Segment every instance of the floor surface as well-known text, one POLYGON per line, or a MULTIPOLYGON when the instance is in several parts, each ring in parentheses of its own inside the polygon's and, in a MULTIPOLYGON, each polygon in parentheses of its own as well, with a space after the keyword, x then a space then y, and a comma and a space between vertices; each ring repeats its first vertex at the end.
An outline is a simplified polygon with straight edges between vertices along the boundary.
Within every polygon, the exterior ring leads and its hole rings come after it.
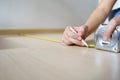
MULTIPOLYGON (((15 35, 11 35, 13 36, 0 36, 0 80, 120 80, 120 53, 115 53, 99 50, 94 49, 96 48, 90 48, 75 46, 66 46, 60 43, 57 43, 46 41, 35 39, 30 38, 23 36, 15 35)), ((62 35, 63 34, 34 34, 34 35, 42 37, 46 37, 48 38, 60 40, 62 35)), ((93 40, 93 38, 92 36, 87 40, 88 42, 93 40)))

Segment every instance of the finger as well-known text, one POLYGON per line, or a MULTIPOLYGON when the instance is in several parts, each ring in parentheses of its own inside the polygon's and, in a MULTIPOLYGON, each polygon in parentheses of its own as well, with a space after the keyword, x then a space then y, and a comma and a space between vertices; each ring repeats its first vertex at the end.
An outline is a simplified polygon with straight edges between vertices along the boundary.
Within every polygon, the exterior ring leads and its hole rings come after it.
MULTIPOLYGON (((62 41, 64 43, 67 45, 75 44, 73 43, 75 42, 71 42, 70 39, 73 39, 71 38, 76 39, 77 39, 78 36, 76 32, 75 34, 74 32, 70 30, 71 26, 68 26, 65 30, 63 34, 62 41)), ((72 28, 73 28, 73 27, 72 26, 72 28)))
POLYGON ((80 41, 71 37, 70 37, 66 34, 65 33, 62 39, 62 42, 67 45, 69 45, 76 44, 74 45, 84 46, 84 44, 80 41))
POLYGON ((80 37, 77 38, 76 40, 76 38, 70 37, 67 35, 63 36, 69 41, 69 44, 75 44, 80 46, 84 46, 84 44, 80 41, 83 39, 80 37), (81 38, 82 39, 78 39, 79 38, 81 38))
POLYGON ((85 45, 80 41, 76 39, 70 38, 69 40, 74 44, 76 45, 83 46, 85 45))
POLYGON ((115 20, 113 18, 106 27, 105 29, 104 36, 103 35, 104 40, 109 40, 111 38, 112 34, 115 29, 117 25, 115 20))
POLYGON ((78 31, 79 27, 77 26, 73 27, 72 27, 75 32, 73 33, 78 33, 78 31))
POLYGON ((66 34, 68 33, 64 33, 63 37, 62 38, 62 42, 67 45, 69 45, 73 44, 69 39, 70 37, 66 34))
POLYGON ((68 31, 66 34, 67 36, 72 38, 76 39, 80 36, 78 34, 71 31, 68 31))
POLYGON ((65 45, 69 45, 67 46, 74 44, 72 42, 64 37, 62 40, 62 44, 63 42, 65 45))
POLYGON ((69 37, 73 37, 71 38, 77 39, 79 36, 76 31, 76 30, 73 29, 78 27, 68 27, 67 31, 64 33, 69 37), (71 31, 71 29, 72 29, 72 30, 71 31))

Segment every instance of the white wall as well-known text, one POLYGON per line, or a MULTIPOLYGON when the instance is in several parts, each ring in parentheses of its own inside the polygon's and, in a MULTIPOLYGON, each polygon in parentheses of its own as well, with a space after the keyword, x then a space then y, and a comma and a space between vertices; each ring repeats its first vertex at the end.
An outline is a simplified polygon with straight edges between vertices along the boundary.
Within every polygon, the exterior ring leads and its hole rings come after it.
POLYGON ((6 28, 11 28, 9 29, 16 28, 50 28, 63 28, 67 25, 78 25, 83 24, 91 12, 96 6, 97 4, 97 0, 0 0, 0 27, 1 29, 6 28))

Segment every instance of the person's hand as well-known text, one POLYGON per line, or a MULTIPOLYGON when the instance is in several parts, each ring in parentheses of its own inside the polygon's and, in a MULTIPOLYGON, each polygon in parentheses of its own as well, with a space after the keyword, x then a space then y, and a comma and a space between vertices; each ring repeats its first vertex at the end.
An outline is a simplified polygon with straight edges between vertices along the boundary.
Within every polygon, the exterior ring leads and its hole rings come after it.
POLYGON ((112 19, 111 20, 106 27, 103 37, 105 41, 106 39, 106 41, 110 39, 114 30, 116 29, 116 27, 120 25, 120 16, 118 17, 116 17, 112 19))
POLYGON ((67 45, 71 45, 76 44, 74 45, 84 46, 84 45, 81 41, 81 40, 86 38, 87 36, 86 35, 88 28, 87 26, 83 25, 79 27, 74 27, 70 26, 66 27, 62 37, 62 42, 67 45), (76 33, 71 30, 70 27, 72 27, 76 32, 76 33))

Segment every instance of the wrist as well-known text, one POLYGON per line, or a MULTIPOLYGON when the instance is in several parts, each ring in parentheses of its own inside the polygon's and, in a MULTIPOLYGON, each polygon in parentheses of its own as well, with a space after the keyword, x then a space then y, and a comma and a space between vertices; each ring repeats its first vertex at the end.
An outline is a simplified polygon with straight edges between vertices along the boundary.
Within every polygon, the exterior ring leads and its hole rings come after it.
POLYGON ((86 24, 84 24, 86 31, 86 33, 85 38, 89 36, 91 33, 88 25, 86 24))
POLYGON ((83 35, 83 39, 87 39, 86 38, 88 35, 88 26, 85 24, 81 26, 81 28, 82 26, 85 31, 85 34, 83 35))

